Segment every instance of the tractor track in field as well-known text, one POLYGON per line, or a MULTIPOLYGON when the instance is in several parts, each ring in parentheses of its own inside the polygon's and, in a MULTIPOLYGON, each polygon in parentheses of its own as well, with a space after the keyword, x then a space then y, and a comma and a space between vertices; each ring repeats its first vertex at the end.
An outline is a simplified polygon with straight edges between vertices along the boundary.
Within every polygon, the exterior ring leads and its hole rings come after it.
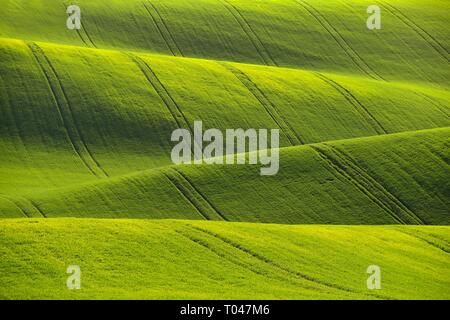
MULTIPOLYGON (((298 271, 285 267, 262 255, 237 243, 232 240, 213 232, 193 225, 188 225, 193 229, 201 232, 214 238, 219 240, 238 251, 242 252, 251 257, 257 260, 263 264, 275 269, 318 285, 350 293, 359 293, 358 291, 319 279, 298 271)), ((386 300, 386 297, 379 295, 373 295, 381 298, 386 300)))
POLYGON ((82 29, 87 37, 89 41, 95 49, 96 47, 97 49, 97 46, 93 40, 92 39, 86 28, 86 27, 85 23, 81 23, 82 27, 82 29))
MULTIPOLYGON (((78 35, 84 44, 88 47, 92 47, 97 48, 97 47, 88 33, 85 27, 85 24, 81 23, 83 22, 80 22, 81 26, 81 30, 83 30, 88 40, 91 44, 92 45, 88 44, 82 35, 82 33, 79 29, 75 29, 78 35)), ((63 5, 65 12, 69 6, 67 3, 63 2, 62 5, 62 7, 63 5)))
POLYGON ((254 273, 267 278, 268 274, 260 271, 255 268, 250 264, 244 263, 237 259, 231 259, 230 256, 224 253, 223 250, 218 250, 214 248, 207 241, 194 237, 190 234, 179 230, 175 230, 176 233, 187 239, 192 242, 208 250, 220 258, 229 262, 237 266, 241 267, 254 273))
MULTIPOLYGON (((240 259, 232 259, 233 256, 225 253, 223 249, 215 249, 213 245, 209 242, 199 237, 195 237, 190 233, 179 230, 175 230, 176 233, 194 243, 208 250, 220 258, 229 262, 235 265, 243 268, 253 273, 263 277, 272 279, 280 281, 286 281, 286 278, 279 274, 274 272, 261 271, 254 267, 253 263, 245 263, 240 259)), ((302 288, 310 290, 317 290, 317 287, 303 283, 296 282, 296 284, 300 284, 302 288)), ((196 227, 188 226, 190 230, 193 230, 198 233, 205 234, 205 232, 198 230, 196 227)), ((224 241, 215 237, 211 237, 210 233, 205 235, 212 238, 222 243, 224 241)), ((247 253, 239 251, 252 259, 256 258, 247 253)), ((262 264, 262 265, 271 269, 274 269, 272 265, 262 264)), ((232 250, 236 250, 236 247, 232 246, 228 245, 232 250)), ((291 274, 286 272, 284 273, 291 274)))
POLYGON ((244 72, 228 63, 224 62, 220 62, 220 64, 233 74, 250 92, 259 102, 263 107, 268 114, 281 130, 288 139, 291 145, 295 146, 296 145, 305 144, 305 141, 301 138, 284 118, 275 106, 251 79, 244 72))
POLYGON ((419 96, 423 98, 429 102, 437 108, 442 114, 448 118, 450 118, 450 114, 448 110, 442 105, 434 99, 426 94, 419 92, 415 91, 414 93, 419 96))
POLYGON ((153 9, 151 11, 144 1, 143 5, 148 14, 151 18, 163 40, 165 41, 166 45, 169 49, 173 56, 183 56, 183 55, 175 40, 173 36, 159 12, 155 5, 150 1, 146 1, 151 7, 153 9), (155 13, 153 15, 152 11, 155 13))
POLYGON ((164 173, 164 175, 167 179, 183 196, 195 209, 201 217, 205 220, 210 220, 209 216, 206 214, 204 212, 194 195, 194 192, 187 187, 183 187, 179 180, 174 177, 174 175, 171 175, 164 173))
POLYGON ((436 240, 444 242, 447 246, 450 246, 448 242, 443 239, 437 238, 430 234, 422 233, 427 235, 426 236, 422 235, 422 236, 415 232, 413 232, 405 230, 397 229, 398 232, 402 233, 419 240, 424 242, 431 246, 448 254, 450 254, 450 248, 447 248, 432 240, 426 238, 432 238, 436 240))
POLYGON ((426 42, 445 60, 450 63, 449 52, 435 38, 425 30, 416 24, 413 20, 409 18, 398 9, 391 5, 385 2, 380 2, 381 7, 382 7, 414 31, 426 42))
POLYGON ((311 148, 333 169, 334 174, 339 174, 351 183, 371 200, 379 207, 393 218, 393 219, 402 224, 425 224, 423 220, 419 217, 401 201, 391 193, 380 183, 359 166, 349 157, 335 147, 324 143, 321 145, 312 145, 311 148))
POLYGON ((172 169, 177 172, 181 177, 190 184, 197 194, 199 194, 202 199, 207 203, 209 207, 213 210, 214 214, 215 214, 221 218, 221 220, 228 221, 228 220, 222 212, 209 200, 208 199, 195 185, 185 174, 176 168, 172 169))
POLYGON ((237 8, 226 0, 219 0, 223 5, 231 14, 238 23, 246 35, 252 43, 258 53, 266 65, 273 66, 279 66, 277 64, 256 33, 244 17, 237 8))
POLYGON ((138 56, 129 52, 125 54, 137 65, 151 86, 156 92, 160 98, 166 106, 169 112, 177 124, 178 128, 186 128, 190 130, 193 135, 193 129, 190 125, 186 117, 179 106, 153 70, 145 61, 138 56))
POLYGON ((340 84, 326 76, 318 72, 314 72, 314 76, 315 75, 323 81, 332 87, 342 95, 354 108, 370 125, 378 134, 388 134, 387 130, 383 126, 359 100, 347 89, 340 84))
POLYGON ((408 216, 413 220, 412 223, 416 223, 420 224, 425 225, 426 223, 410 209, 409 209, 407 205, 387 189, 383 184, 378 181, 367 172, 363 169, 354 161, 347 155, 342 151, 333 146, 332 148, 335 153, 340 157, 342 161, 346 163, 356 171, 363 178, 368 181, 381 191, 385 195, 389 202, 391 202, 390 207, 392 207, 392 211, 399 211, 408 216))
POLYGON ((318 155, 329 167, 331 172, 337 177, 342 177, 346 180, 352 184, 361 192, 366 196, 374 203, 389 215, 395 221, 400 224, 407 224, 404 221, 393 212, 392 212, 374 195, 364 186, 360 184, 357 180, 348 173, 346 168, 339 162, 332 158, 317 146, 310 145, 311 149, 315 151, 318 155))
MULTIPOLYGON (((142 58, 130 52, 126 52, 125 55, 134 62, 141 71, 148 82, 158 95, 163 102, 175 121, 177 125, 180 129, 184 128, 189 130, 193 138, 194 134, 194 130, 184 113, 182 112, 181 108, 159 78, 149 64, 145 62, 142 58)), ((195 139, 191 149, 192 155, 195 155, 195 148, 198 147, 198 143, 195 139)))
POLYGON ((28 199, 26 199, 40 214, 41 215, 43 216, 41 217, 47 218, 46 214, 43 211, 37 204, 37 203, 32 200, 28 199))
POLYGON ((192 205, 205 220, 227 220, 216 208, 195 186, 188 178, 179 171, 173 168, 168 172, 163 174, 180 192, 192 205))
POLYGON ((51 94, 57 108, 58 113, 72 147, 77 155, 92 174, 99 178, 104 177, 110 177, 95 158, 89 149, 82 134, 78 124, 73 114, 73 111, 66 94, 63 86, 57 72, 41 47, 35 43, 27 43, 27 45, 35 59, 36 62, 44 76, 50 89, 51 94))
MULTIPOLYGON (((423 236, 421 236, 413 232, 411 232, 404 230, 396 229, 400 232, 404 234, 412 237, 424 242, 433 247, 437 249, 442 251, 447 254, 450 254, 450 249, 443 246, 423 236)), ((427 234, 428 237, 436 239, 436 238, 431 235, 427 234)), ((437 239, 444 242, 445 242, 447 246, 449 245, 447 242, 441 239, 437 239)))
POLYGON ((344 38, 322 14, 318 10, 308 3, 302 0, 295 0, 295 2, 302 6, 330 35, 335 41, 343 50, 360 70, 367 75, 376 80, 380 80, 387 81, 381 76, 366 63, 362 58, 348 43, 344 38))
POLYGON ((31 200, 21 196, 22 197, 16 196, 12 197, 4 194, 0 194, 0 198, 2 198, 7 201, 14 204, 24 215, 24 216, 29 218, 33 218, 35 214, 37 214, 42 217, 45 218, 47 217, 45 213, 38 206, 35 202, 31 200), (26 205, 29 204, 29 206, 26 205))
POLYGON ((0 198, 1 198, 15 205, 21 212, 25 217, 29 218, 33 217, 27 212, 29 211, 24 210, 17 202, 11 199, 11 198, 4 195, 0 194, 0 198))
POLYGON ((90 46, 85 40, 82 36, 79 30, 77 28, 76 31, 78 35, 84 44, 88 47, 90 47, 90 46))

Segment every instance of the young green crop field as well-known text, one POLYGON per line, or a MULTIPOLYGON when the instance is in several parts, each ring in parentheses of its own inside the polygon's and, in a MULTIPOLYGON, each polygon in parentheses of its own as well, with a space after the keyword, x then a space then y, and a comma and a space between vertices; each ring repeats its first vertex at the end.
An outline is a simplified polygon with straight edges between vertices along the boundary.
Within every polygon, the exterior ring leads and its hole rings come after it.
POLYGON ((448 270, 448 254, 450 250, 449 227, 379 226, 290 226, 286 225, 172 220, 59 219, 11 219, 2 221, 0 253, 9 258, 0 260, 1 269, 6 273, 1 278, 0 298, 15 298, 77 299, 86 298, 225 299, 251 299, 257 297, 267 299, 403 299, 407 298, 450 299, 450 274, 448 270), (384 270, 382 291, 369 291, 366 287, 366 267, 374 262, 384 270), (81 291, 67 290, 65 268, 75 261, 81 266, 83 282, 81 291), (21 246, 21 252, 13 250, 17 246, 21 246))
POLYGON ((398 0, 315 0, 0 0, 2 10, 0 25, 0 299, 450 299, 450 89, 448 1, 398 0), (279 129, 279 172, 272 176, 260 176, 260 165, 173 164, 171 133, 180 127, 191 130, 195 121, 202 121, 204 129, 279 129), (82 269, 82 289, 68 290, 66 268, 73 263, 82 269), (366 268, 374 264, 382 269, 381 289, 368 291, 366 268), (379 31, 366 28, 368 5, 380 6, 382 23, 379 31), (68 5, 78 5, 81 10, 81 29, 69 30, 66 26, 68 5))

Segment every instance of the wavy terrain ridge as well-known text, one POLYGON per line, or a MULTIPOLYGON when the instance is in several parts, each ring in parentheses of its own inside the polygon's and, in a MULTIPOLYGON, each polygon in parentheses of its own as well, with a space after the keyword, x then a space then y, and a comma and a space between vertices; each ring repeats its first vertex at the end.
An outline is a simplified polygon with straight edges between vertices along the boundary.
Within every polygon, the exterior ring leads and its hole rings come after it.
POLYGON ((382 30, 369 31, 366 27, 368 1, 247 0, 116 0, 74 1, 82 9, 82 30, 70 30, 65 27, 67 1, 3 0, 0 27, 0 245, 1 256, 0 297, 6 299, 104 299, 187 299, 448 299, 450 295, 449 225, 450 221, 449 187, 450 95, 448 88, 450 35, 447 26, 449 3, 396 0, 381 1, 382 30), (276 128, 280 130, 280 172, 274 177, 261 177, 257 165, 172 165, 170 135, 177 127, 192 130, 193 122, 200 120, 206 128, 276 128), (83 270, 82 291, 69 291, 65 286, 67 265, 77 263, 83 270), (367 266, 375 264, 382 268, 382 290, 366 290, 367 266))
POLYGON ((169 218, 286 223, 377 224, 449 224, 447 187, 450 176, 446 159, 450 130, 445 128, 331 142, 284 148, 280 149, 281 171, 273 177, 259 176, 259 166, 231 165, 183 165, 163 167, 95 181, 50 192, 42 191, 20 196, 10 196, 0 200, 3 215, 13 217, 60 217, 169 218))

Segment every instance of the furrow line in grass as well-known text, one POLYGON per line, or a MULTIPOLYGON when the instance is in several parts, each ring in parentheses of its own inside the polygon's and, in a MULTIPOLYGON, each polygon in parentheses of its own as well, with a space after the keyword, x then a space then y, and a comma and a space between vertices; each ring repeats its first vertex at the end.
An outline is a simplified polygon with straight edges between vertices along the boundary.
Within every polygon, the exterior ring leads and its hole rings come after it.
MULTIPOLYGON (((256 268, 254 268, 254 264, 250 263, 244 263, 240 258, 233 259, 233 255, 228 254, 227 255, 223 249, 215 249, 209 242, 204 240, 200 238, 195 237, 188 233, 180 230, 175 230, 175 232, 181 236, 210 251, 216 255, 220 258, 225 260, 235 265, 243 268, 253 273, 265 278, 269 278, 280 281, 286 281, 286 278, 279 274, 278 275, 279 269, 277 268, 277 272, 273 272, 261 271, 256 268)), ((303 283, 296 282, 296 286, 298 283, 302 288, 312 290, 317 290, 317 286, 308 285, 303 283)), ((223 241, 220 239, 215 239, 222 243, 223 241)), ((235 251, 235 246, 231 248, 235 251)), ((262 266, 267 266, 265 262, 262 266)), ((256 257, 251 256, 252 260, 256 257)), ((285 271, 284 271, 284 273, 291 274, 285 271)), ((273 266, 269 266, 273 270, 273 266)), ((248 253, 243 253, 246 254, 248 257, 248 253)), ((205 232, 200 232, 203 234, 205 232)))
POLYGON ((237 8, 226 0, 220 0, 224 7, 228 10, 238 23, 244 32, 250 40, 260 56, 263 60, 265 64, 273 66, 278 66, 274 59, 272 57, 269 52, 265 47, 260 39, 251 27, 247 21, 237 8))
POLYGON ((267 274, 254 269, 251 265, 247 265, 238 260, 230 259, 230 256, 225 254, 223 250, 217 250, 212 247, 207 241, 193 237, 189 234, 185 232, 178 230, 174 230, 176 233, 194 243, 208 250, 219 257, 220 258, 226 260, 231 263, 238 266, 242 267, 252 272, 261 276, 266 276, 267 274))
POLYGON ((427 234, 427 236, 434 239, 442 242, 446 244, 445 245, 449 247, 450 249, 450 241, 442 238, 434 234, 429 234, 431 233, 427 234))
POLYGON ((41 47, 34 43, 27 43, 27 45, 31 51, 48 84, 60 118, 72 147, 78 156, 91 173, 99 178, 102 176, 108 177, 108 175, 95 158, 87 146, 76 121, 73 112, 62 84, 55 69, 41 47))
POLYGON ((180 230, 174 230, 176 233, 202 247, 208 250, 222 259, 226 260, 231 263, 238 266, 242 267, 258 275, 265 277, 267 277, 267 273, 262 272, 254 268, 251 268, 254 266, 247 264, 244 263, 238 259, 231 259, 232 256, 225 254, 223 250, 218 250, 212 247, 208 242, 198 238, 196 238, 189 234, 180 230))
POLYGON ((89 45, 82 36, 79 30, 77 28, 76 31, 78 35, 84 44, 88 47, 89 47, 89 45))
POLYGON ((378 134, 387 134, 387 131, 382 125, 371 113, 350 91, 335 81, 318 72, 314 72, 314 74, 329 85, 331 86, 343 96, 355 109, 373 128, 378 134))
MULTIPOLYGON (((153 88, 156 92, 165 105, 177 124, 178 128, 183 128, 187 129, 191 132, 191 136, 194 136, 194 131, 187 118, 182 111, 180 107, 177 103, 173 98, 169 92, 153 70, 144 60, 135 54, 128 52, 126 54, 138 67, 144 75, 148 82, 153 88)), ((194 140, 191 149, 192 155, 196 154, 195 153, 195 146, 199 147, 198 146, 198 142, 194 140)))
MULTIPOLYGON (((87 47, 91 47, 85 40, 81 33, 79 29, 75 29, 78 35, 82 41, 87 47)), ((80 22, 82 29, 80 29, 85 31, 85 34, 94 47, 95 48, 97 48, 87 33, 87 32, 84 27, 84 24, 80 22)), ((62 5, 64 8, 65 11, 69 6, 68 4, 64 2, 62 5)))
POLYGON ((2 194, 0 194, 0 198, 2 198, 7 201, 15 205, 21 212, 25 217, 30 218, 32 218, 31 217, 26 210, 23 209, 17 202, 2 194))
POLYGON ((30 218, 35 217, 36 214, 45 218, 46 218, 46 216, 42 210, 37 206, 35 202, 26 198, 22 196, 16 196, 12 197, 4 194, 0 194, 0 197, 16 205, 22 212, 25 216, 30 218))
MULTIPOLYGON (((431 240, 430 240, 423 236, 421 236, 415 233, 404 230, 397 229, 398 231, 402 233, 410 236, 420 240, 435 248, 440 250, 446 253, 446 254, 450 254, 450 248, 447 248, 431 240)), ((431 237, 433 236, 429 235, 427 236, 431 237)))
POLYGON ((286 136, 291 144, 293 145, 305 144, 305 142, 295 131, 283 117, 280 113, 275 106, 259 88, 244 72, 228 63, 224 62, 218 62, 233 74, 250 92, 259 102, 272 119, 278 126, 286 136))
POLYGON ((396 217, 399 222, 406 224, 426 224, 397 198, 392 194, 382 185, 360 167, 350 158, 333 146, 332 146, 325 143, 321 145, 311 146, 315 151, 322 155, 322 158, 334 166, 343 175, 371 199, 375 203, 393 217, 396 217))
POLYGON ((432 104, 444 115, 448 118, 450 118, 450 114, 448 110, 433 98, 425 94, 420 92, 414 91, 415 94, 423 98, 428 101, 432 104))
POLYGON ((171 168, 180 175, 190 186, 201 198, 201 199, 207 203, 207 204, 212 210, 217 219, 218 218, 225 221, 229 221, 228 220, 222 212, 210 201, 208 199, 195 185, 187 176, 175 167, 171 168))
POLYGON ((209 220, 223 220, 223 218, 210 203, 200 192, 194 187, 190 181, 186 179, 184 175, 180 174, 180 172, 172 168, 170 170, 164 173, 164 174, 170 181, 185 197, 196 209, 200 213, 204 219, 209 220))
MULTIPOLYGON (((107 53, 115 52, 119 54, 139 54, 154 55, 157 53, 148 51, 148 52, 129 51, 124 49, 112 48, 106 49, 99 47, 101 48, 92 48, 99 51, 107 53)), ((227 63, 231 63, 243 65, 268 67, 268 66, 255 63, 243 62, 227 60, 221 60, 206 58, 198 58, 186 57, 186 59, 193 59, 208 62, 216 62, 220 63, 222 62, 227 63)), ((302 71, 311 73, 316 71, 311 69, 307 69, 299 67, 278 66, 278 68, 288 71, 302 71)), ((68 48, 68 45, 56 42, 49 42, 39 41, 40 43, 53 45, 65 48, 68 48)), ((0 40, 17 40, 26 41, 19 38, 7 37, 0 37, 0 40)), ((85 46, 78 45, 70 45, 70 47, 75 47, 81 49, 86 49, 85 46)), ((173 58, 171 55, 161 55, 169 58, 173 58)), ((392 82, 395 85, 401 82, 392 82)), ((370 79, 368 78, 364 76, 364 79, 370 79)), ((339 75, 337 72, 333 74, 339 75)), ((413 81, 408 83, 413 84, 413 81)))
POLYGON ((96 44, 94 42, 88 32, 86 28, 86 27, 85 23, 80 24, 82 25, 82 29, 87 37, 94 48, 97 48, 96 44))
POLYGON ((211 220, 210 216, 208 214, 204 208, 202 206, 199 199, 196 199, 195 194, 193 190, 188 187, 190 186, 183 185, 183 181, 179 181, 181 180, 175 175, 177 174, 164 173, 164 175, 169 181, 183 196, 196 210, 199 214, 204 220, 211 220))
POLYGON ((369 76, 377 80, 387 81, 382 77, 367 64, 361 57, 348 43, 334 27, 327 20, 318 10, 308 3, 302 0, 294 0, 299 4, 312 16, 316 19, 319 23, 332 37, 344 51, 351 59, 359 69, 369 76))
POLYGON ((171 52, 173 56, 183 56, 181 51, 174 39, 172 35, 162 17, 154 4, 150 1, 146 2, 152 7, 151 11, 145 3, 142 4, 151 18, 157 29, 160 34, 171 52), (153 10, 154 14, 151 14, 153 10))
POLYGON ((393 212, 381 201, 364 186, 360 183, 353 177, 349 174, 345 166, 334 158, 330 157, 329 154, 324 151, 324 146, 311 145, 311 149, 315 151, 322 160, 327 163, 333 173, 338 177, 340 176, 347 180, 351 183, 359 190, 365 195, 373 202, 390 216, 396 221, 401 224, 408 224, 404 221, 393 212))
POLYGON ((188 128, 193 134, 193 130, 185 116, 178 105, 152 69, 147 63, 138 56, 131 53, 127 53, 127 55, 138 67, 144 75, 148 82, 156 92, 164 103, 177 124, 178 128, 188 128))
POLYGON ((412 20, 410 19, 404 14, 399 10, 393 6, 385 2, 381 2, 380 5, 387 11, 397 18, 414 31, 430 45, 442 58, 448 62, 450 62, 449 56, 449 52, 430 34, 425 30, 419 26, 412 20))
MULTIPOLYGON (((387 190, 385 186, 384 186, 367 172, 361 168, 358 164, 342 151, 333 146, 329 145, 325 143, 334 153, 344 165, 351 170, 356 173, 357 177, 360 177, 371 191, 374 195, 374 191, 381 194, 385 200, 386 205, 390 207, 393 212, 396 212, 397 216, 401 215, 405 218, 409 217, 410 222, 414 223, 423 224, 427 224, 410 209, 398 198, 393 194, 387 190)), ((358 179, 360 182, 362 181, 358 179)))
POLYGON ((42 210, 33 200, 27 199, 25 200, 28 200, 33 207, 38 211, 41 216, 42 214, 42 217, 47 218, 46 214, 42 211, 42 210))
POLYGON ((321 280, 306 274, 286 267, 279 264, 268 258, 245 247, 240 244, 233 241, 232 240, 213 232, 196 226, 190 225, 190 227, 194 229, 204 233, 219 240, 235 249, 240 251, 258 260, 263 263, 268 265, 274 268, 295 276, 299 277, 305 280, 312 282, 316 284, 343 291, 351 293, 358 293, 358 292, 349 288, 341 286, 336 284, 321 280))

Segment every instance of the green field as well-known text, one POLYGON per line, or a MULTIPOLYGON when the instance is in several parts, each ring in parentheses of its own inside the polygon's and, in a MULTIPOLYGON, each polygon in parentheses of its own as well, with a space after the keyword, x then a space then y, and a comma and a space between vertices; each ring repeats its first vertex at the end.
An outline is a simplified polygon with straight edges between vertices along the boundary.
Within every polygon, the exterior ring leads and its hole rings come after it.
POLYGON ((0 299, 130 298, 137 299, 450 299, 450 162, 450 89, 448 1, 388 0, 377 3, 382 11, 382 29, 366 29, 368 0, 107 0, 62 1, 58 0, 1 0, 0 35, 0 299), (174 144, 169 137, 176 128, 192 129, 194 122, 202 120, 204 129, 264 128, 280 130, 280 170, 275 176, 261 176, 259 165, 173 165, 170 155, 174 144), (67 265, 79 264, 83 271, 82 290, 70 291, 65 286, 67 265), (366 268, 373 263, 383 269, 382 290, 366 290, 366 268), (66 29, 66 6, 76 3, 82 10, 81 30, 66 29))
POLYGON ((289 226, 285 225, 169 220, 160 221, 140 220, 61 219, 6 220, 2 221, 0 253, 9 259, 0 261, 0 266, 7 274, 1 278, 0 298, 43 298, 50 299, 95 298, 210 299, 252 299, 256 296, 265 299, 450 299, 450 276, 448 269, 450 246, 449 227, 377 226, 289 226), (377 292, 366 289, 366 267, 374 263, 383 268, 383 288, 377 292), (82 289, 78 291, 67 290, 65 269, 75 261, 82 269, 82 289), (13 249, 18 246, 22 247, 20 253, 13 249))

